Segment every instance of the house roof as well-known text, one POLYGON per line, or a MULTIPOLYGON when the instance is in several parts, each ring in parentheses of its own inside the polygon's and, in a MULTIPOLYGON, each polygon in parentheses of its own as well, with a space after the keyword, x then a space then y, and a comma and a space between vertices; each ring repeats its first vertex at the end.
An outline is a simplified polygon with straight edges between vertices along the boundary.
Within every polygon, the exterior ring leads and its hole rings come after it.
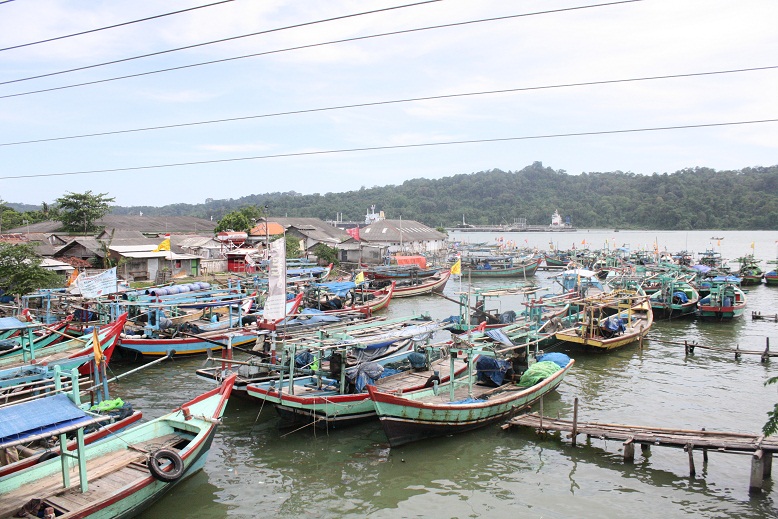
POLYGON ((322 220, 317 218, 274 218, 273 220, 288 229, 293 229, 307 238, 320 243, 338 244, 353 238, 343 230, 333 226, 322 220))
POLYGON ((103 257, 102 247, 96 238, 90 237, 80 237, 57 249, 55 253, 56 255, 61 256, 67 255, 67 252, 79 245, 83 247, 97 256, 103 257))
POLYGON ((285 228, 280 224, 273 221, 269 221, 267 226, 269 233, 265 230, 265 222, 259 223, 250 230, 248 234, 252 236, 265 236, 268 234, 272 236, 284 234, 285 228))
POLYGON ((54 270, 64 270, 70 272, 76 269, 68 263, 52 259, 53 258, 44 258, 41 262, 40 266, 47 269, 54 270))
POLYGON ((419 222, 411 220, 386 220, 380 220, 360 229, 360 239, 364 241, 373 242, 399 243, 401 242, 445 240, 447 236, 419 222))
POLYGON ((160 251, 156 252, 148 251, 129 251, 121 254, 123 257, 139 259, 158 258, 169 260, 194 259, 201 259, 199 256, 190 254, 182 254, 169 251, 160 251))
POLYGON ((186 247, 193 248, 221 248, 222 244, 214 240, 212 236, 182 235, 173 235, 171 238, 171 246, 178 248, 186 247))

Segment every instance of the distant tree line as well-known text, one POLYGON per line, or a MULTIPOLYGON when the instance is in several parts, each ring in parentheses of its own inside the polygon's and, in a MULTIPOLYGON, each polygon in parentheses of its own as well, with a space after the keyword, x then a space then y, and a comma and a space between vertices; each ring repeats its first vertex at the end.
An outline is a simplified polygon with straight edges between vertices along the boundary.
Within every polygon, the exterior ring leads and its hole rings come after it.
MULTIPOLYGON (((174 204, 161 207, 142 206, 110 208, 114 214, 143 214, 158 216, 195 216, 219 221, 228 214, 239 219, 230 227, 243 227, 264 216, 316 217, 329 221, 341 213, 344 220, 361 221, 371 204, 384 212, 387 218, 416 220, 433 227, 453 227, 464 219, 470 224, 487 225, 513 223, 515 219, 526 218, 529 224, 548 224, 554 210, 571 219, 574 226, 582 228, 603 228, 675 230, 706 229, 778 229, 778 166, 747 168, 737 171, 718 171, 708 168, 689 168, 670 174, 641 175, 629 172, 594 172, 572 175, 535 163, 517 171, 492 170, 453 176, 435 180, 417 179, 407 181, 398 186, 373 187, 340 193, 302 195, 294 191, 252 195, 228 200, 209 200, 202 204, 174 204)), ((10 228, 5 223, 7 216, 3 211, 3 228, 10 228)))

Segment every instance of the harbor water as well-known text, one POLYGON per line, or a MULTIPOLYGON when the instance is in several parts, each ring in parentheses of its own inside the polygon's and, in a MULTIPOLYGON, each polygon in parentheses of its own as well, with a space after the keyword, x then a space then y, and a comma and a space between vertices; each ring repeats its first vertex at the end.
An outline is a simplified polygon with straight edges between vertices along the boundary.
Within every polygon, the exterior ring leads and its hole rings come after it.
MULTIPOLYGON (((305 428, 295 431, 279 430, 276 410, 257 401, 232 399, 204 470, 172 487, 168 494, 144 513, 142 518, 251 518, 260 517, 387 518, 410 517, 457 518, 597 518, 652 517, 759 518, 778 517, 775 483, 768 480, 761 495, 749 492, 750 456, 711 452, 707 463, 695 452, 697 475, 690 477, 687 453, 662 446, 637 454, 633 465, 623 462, 621 442, 579 438, 577 446, 558 436, 539 438, 531 431, 495 426, 464 434, 390 449, 378 421, 326 432, 305 428)), ((763 364, 758 355, 741 356, 701 349, 686 357, 683 347, 665 341, 693 341, 711 347, 763 350, 769 337, 774 350, 778 347, 778 322, 751 320, 752 310, 769 316, 778 313, 778 287, 749 287, 746 314, 732 322, 702 323, 693 319, 656 322, 641 350, 637 343, 609 353, 587 353, 562 348, 577 362, 558 390, 543 400, 544 414, 572 419, 574 399, 579 398, 579 420, 661 427, 759 433, 778 397, 778 386, 764 386, 766 379, 778 375, 778 360, 763 364)), ((628 245, 632 248, 704 251, 712 247, 730 260, 754 251, 761 260, 775 259, 778 232, 693 231, 687 232, 610 231, 563 233, 518 233, 501 236, 518 244, 547 250, 551 241, 561 249, 628 245)), ((211 386, 193 375, 205 359, 198 357, 163 362, 113 384, 113 392, 143 411, 146 418, 159 416, 211 386)), ((389 317, 426 313, 437 319, 458 313, 457 305, 434 295, 391 301, 389 317)), ((452 233, 450 240, 493 243, 497 234, 452 233)), ((449 281, 444 295, 456 299, 460 290, 468 290, 467 281, 449 281)), ((554 272, 539 272, 534 278, 540 286, 552 287, 554 272)), ((518 299, 499 302, 500 311, 517 309, 518 299)), ((116 373, 133 369, 137 364, 125 363, 111 366, 116 373)), ((511 282, 480 282, 473 286, 506 286, 511 282)))

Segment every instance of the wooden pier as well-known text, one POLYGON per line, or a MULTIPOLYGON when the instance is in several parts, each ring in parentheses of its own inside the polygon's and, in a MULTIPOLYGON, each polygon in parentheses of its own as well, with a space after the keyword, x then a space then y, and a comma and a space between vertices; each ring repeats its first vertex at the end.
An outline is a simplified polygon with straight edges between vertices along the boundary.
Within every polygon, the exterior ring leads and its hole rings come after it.
POLYGON ((647 340, 659 343, 684 346, 685 356, 693 355, 696 348, 698 348, 721 353, 734 355, 734 359, 738 359, 745 355, 759 355, 761 358, 761 362, 766 363, 773 357, 778 357, 778 352, 774 352, 770 351, 770 337, 765 337, 765 350, 741 349, 739 345, 734 348, 728 348, 709 346, 698 344, 693 341, 670 341, 651 338, 647 340))
POLYGON ((688 453, 690 475, 694 477, 696 473, 693 455, 693 450, 702 450, 704 463, 708 462, 708 451, 751 455, 751 470, 749 488, 751 492, 758 493, 762 491, 764 480, 771 478, 772 458, 774 453, 778 452, 778 438, 766 438, 762 435, 698 430, 677 429, 595 422, 577 422, 577 398, 574 410, 574 417, 572 421, 549 417, 536 413, 525 414, 509 420, 502 428, 506 429, 516 426, 531 427, 539 434, 551 432, 565 433, 575 447, 578 434, 585 434, 587 438, 622 441, 624 462, 634 462, 635 444, 640 444, 642 452, 648 452, 652 446, 659 446, 681 448, 688 453))
POLYGON ((752 311, 752 315, 751 313, 752 320, 762 320, 767 321, 778 322, 778 314, 770 315, 762 315, 762 313, 758 311, 752 311))

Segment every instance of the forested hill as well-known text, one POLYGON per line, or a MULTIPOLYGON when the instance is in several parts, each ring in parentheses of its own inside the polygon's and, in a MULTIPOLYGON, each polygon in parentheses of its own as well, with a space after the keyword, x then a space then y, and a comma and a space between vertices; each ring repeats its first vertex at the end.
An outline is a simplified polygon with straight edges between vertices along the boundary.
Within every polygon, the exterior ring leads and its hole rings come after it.
POLYGON ((375 187, 340 193, 305 195, 293 192, 251 195, 236 199, 211 201, 200 205, 176 204, 159 208, 151 207, 114 208, 114 214, 187 215, 219 219, 226 213, 248 205, 269 206, 270 215, 316 217, 327 220, 342 212, 343 219, 361 221, 371 204, 384 212, 387 218, 416 220, 431 226, 450 227, 462 222, 463 214, 468 224, 491 224, 512 223, 517 218, 526 218, 528 224, 548 224, 554 210, 571 219, 574 226, 581 228, 688 229, 778 229, 778 166, 749 168, 738 171, 717 171, 705 168, 685 169, 672 174, 641 175, 623 172, 568 174, 562 170, 556 171, 537 162, 516 172, 496 170, 457 175, 436 180, 418 179, 407 181, 398 186, 375 187))

